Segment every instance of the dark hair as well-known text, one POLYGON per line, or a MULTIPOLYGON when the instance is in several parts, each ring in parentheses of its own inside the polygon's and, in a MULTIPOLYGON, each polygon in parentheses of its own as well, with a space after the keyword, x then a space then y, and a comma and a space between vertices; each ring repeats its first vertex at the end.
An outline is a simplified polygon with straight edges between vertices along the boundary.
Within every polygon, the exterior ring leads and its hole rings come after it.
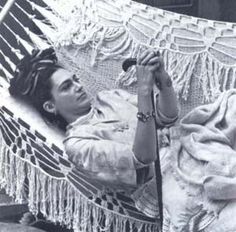
POLYGON ((35 107, 41 114, 46 121, 58 126, 60 128, 64 130, 66 129, 67 123, 64 118, 60 115, 55 115, 46 111, 43 107, 43 104, 47 101, 52 99, 51 88, 52 90, 52 83, 50 78, 54 72, 63 67, 57 63, 57 58, 55 52, 52 48, 50 48, 43 50, 34 50, 32 54, 24 56, 17 66, 13 77, 10 81, 9 93, 13 96, 22 99, 35 107))

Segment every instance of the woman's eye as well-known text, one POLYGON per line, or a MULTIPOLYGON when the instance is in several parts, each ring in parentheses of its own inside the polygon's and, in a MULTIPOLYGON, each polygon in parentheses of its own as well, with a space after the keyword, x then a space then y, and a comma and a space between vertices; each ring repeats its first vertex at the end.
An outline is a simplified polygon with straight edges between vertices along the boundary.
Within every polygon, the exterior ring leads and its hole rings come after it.
POLYGON ((71 87, 71 83, 67 83, 63 85, 61 89, 62 91, 66 91, 67 90, 71 87))

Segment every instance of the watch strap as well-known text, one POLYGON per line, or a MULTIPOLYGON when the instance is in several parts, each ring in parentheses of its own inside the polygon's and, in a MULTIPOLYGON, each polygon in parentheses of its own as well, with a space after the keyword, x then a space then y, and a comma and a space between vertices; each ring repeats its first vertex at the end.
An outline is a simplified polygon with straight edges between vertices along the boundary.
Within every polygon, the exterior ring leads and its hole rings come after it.
POLYGON ((142 113, 144 112, 138 112, 137 115, 138 120, 144 122, 144 123, 149 121, 155 117, 155 115, 154 111, 150 112, 142 113))

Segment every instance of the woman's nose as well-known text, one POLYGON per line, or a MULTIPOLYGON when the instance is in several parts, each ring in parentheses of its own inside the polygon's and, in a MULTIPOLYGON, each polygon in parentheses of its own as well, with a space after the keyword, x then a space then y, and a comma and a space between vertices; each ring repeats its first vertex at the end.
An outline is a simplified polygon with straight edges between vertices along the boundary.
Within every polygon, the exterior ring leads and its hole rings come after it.
POLYGON ((75 84, 74 91, 77 92, 81 91, 82 87, 83 89, 82 85, 78 84, 75 84))

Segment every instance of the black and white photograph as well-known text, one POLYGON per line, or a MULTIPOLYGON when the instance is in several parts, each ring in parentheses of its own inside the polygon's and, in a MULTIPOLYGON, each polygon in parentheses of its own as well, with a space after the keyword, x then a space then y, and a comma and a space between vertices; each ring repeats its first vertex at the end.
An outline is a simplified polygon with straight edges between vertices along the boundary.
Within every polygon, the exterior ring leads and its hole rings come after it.
POLYGON ((236 0, 0 0, 0 232, 236 232, 236 21, 236 0))

